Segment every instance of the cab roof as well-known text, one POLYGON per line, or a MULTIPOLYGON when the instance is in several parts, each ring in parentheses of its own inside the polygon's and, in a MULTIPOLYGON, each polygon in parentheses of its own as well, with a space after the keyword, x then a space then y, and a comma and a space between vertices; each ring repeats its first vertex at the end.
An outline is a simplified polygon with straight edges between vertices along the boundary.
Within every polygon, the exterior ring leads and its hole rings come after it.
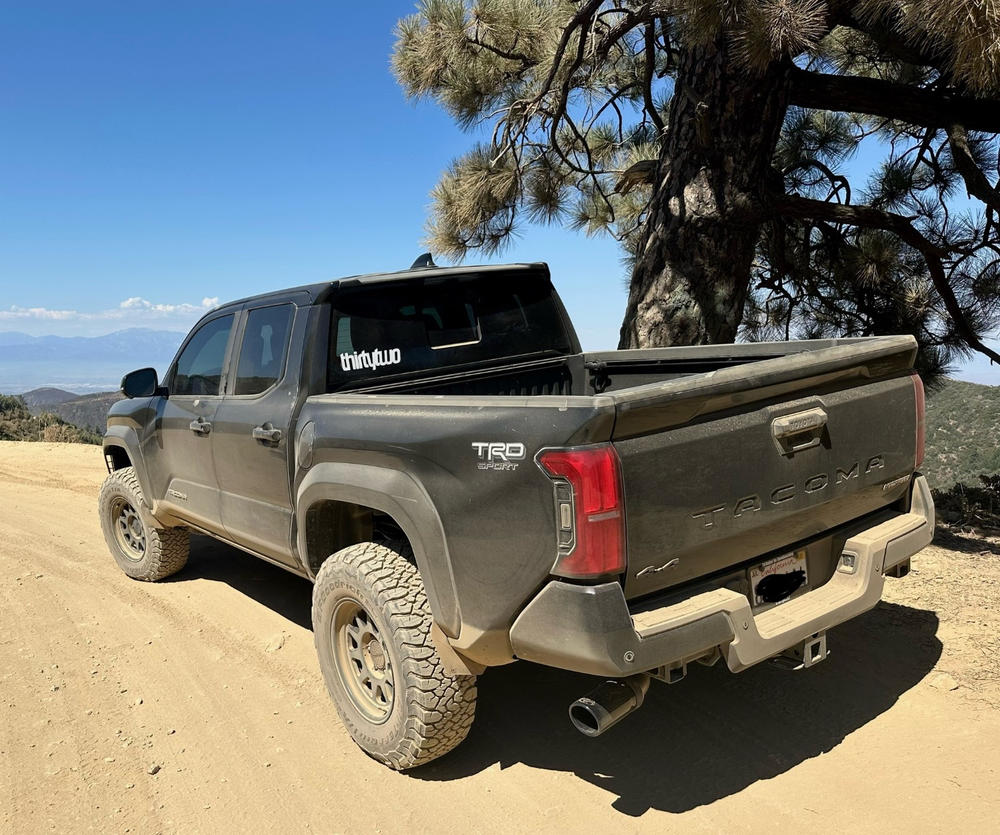
POLYGON ((549 268, 545 262, 442 267, 433 266, 412 268, 399 271, 364 274, 344 277, 324 282, 298 286, 242 298, 221 304, 210 313, 215 313, 224 309, 239 307, 249 302, 265 301, 270 302, 293 301, 299 304, 312 304, 324 302, 339 289, 373 284, 414 280, 442 279, 454 276, 470 276, 496 274, 537 274, 541 277, 549 278, 549 268))

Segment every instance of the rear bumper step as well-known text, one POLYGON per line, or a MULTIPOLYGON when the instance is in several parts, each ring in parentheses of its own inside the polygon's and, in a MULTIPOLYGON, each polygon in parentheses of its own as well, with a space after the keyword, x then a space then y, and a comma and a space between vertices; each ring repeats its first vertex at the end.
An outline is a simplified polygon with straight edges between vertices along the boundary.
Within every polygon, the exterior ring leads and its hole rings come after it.
POLYGON ((718 647, 730 670, 736 672, 779 654, 875 606, 881 597, 885 576, 931 542, 934 529, 934 507, 926 480, 921 475, 914 479, 910 512, 898 514, 847 538, 837 570, 825 585, 755 616, 745 595, 726 588, 695 595, 681 602, 630 614, 621 586, 617 582, 586 586, 551 580, 523 611, 511 628, 511 643, 518 658, 589 674, 620 677, 701 658, 718 647))

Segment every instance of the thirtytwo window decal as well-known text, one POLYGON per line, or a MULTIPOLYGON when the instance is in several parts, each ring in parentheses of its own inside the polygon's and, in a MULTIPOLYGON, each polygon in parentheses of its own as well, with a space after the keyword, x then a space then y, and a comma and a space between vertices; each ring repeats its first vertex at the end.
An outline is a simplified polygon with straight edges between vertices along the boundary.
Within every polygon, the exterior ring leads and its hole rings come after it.
POLYGON ((401 350, 397 348, 389 349, 376 349, 372 351, 364 351, 340 354, 341 367, 343 371, 359 370, 366 368, 374 370, 380 367, 399 364, 402 360, 401 350))

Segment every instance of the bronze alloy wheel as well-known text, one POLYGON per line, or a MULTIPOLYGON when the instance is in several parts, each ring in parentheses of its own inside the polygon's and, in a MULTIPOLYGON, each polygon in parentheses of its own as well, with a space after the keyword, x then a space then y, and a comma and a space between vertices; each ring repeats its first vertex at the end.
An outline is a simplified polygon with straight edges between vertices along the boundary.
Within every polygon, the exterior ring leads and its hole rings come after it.
POLYGON ((146 581, 157 581, 176 573, 186 564, 189 552, 189 534, 186 529, 160 527, 155 518, 144 510, 145 501, 134 468, 129 466, 111 472, 105 480, 98 497, 98 509, 101 526, 107 545, 118 566, 131 578, 146 581))
POLYGON ((144 525, 138 513, 130 503, 123 497, 115 497, 111 505, 110 513, 116 541, 123 555, 130 560, 138 562, 146 555, 146 534, 144 525))
POLYGON ((314 582, 312 616, 313 632, 323 678, 345 729, 366 753, 397 770, 410 769, 438 758, 458 745, 466 736, 474 718, 476 698, 475 676, 446 672, 431 635, 433 618, 420 575, 414 564, 408 542, 386 544, 369 541, 353 544, 331 555, 321 566, 314 582))
POLYGON ((378 626, 358 601, 346 597, 337 604, 331 626, 332 639, 338 672, 344 687, 355 706, 364 717, 374 724, 383 724, 389 717, 393 709, 394 689, 393 669, 389 652, 381 636, 378 626))

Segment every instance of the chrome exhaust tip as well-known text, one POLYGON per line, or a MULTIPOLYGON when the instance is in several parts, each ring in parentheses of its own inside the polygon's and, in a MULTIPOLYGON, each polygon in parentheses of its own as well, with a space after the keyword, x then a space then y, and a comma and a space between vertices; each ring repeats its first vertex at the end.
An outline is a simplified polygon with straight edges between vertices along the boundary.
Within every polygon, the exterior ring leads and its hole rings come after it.
POLYGON ((569 708, 570 719, 575 728, 584 735, 593 738, 601 735, 642 705, 651 679, 648 674, 639 674, 622 679, 610 679, 603 682, 588 694, 574 701, 569 708))

